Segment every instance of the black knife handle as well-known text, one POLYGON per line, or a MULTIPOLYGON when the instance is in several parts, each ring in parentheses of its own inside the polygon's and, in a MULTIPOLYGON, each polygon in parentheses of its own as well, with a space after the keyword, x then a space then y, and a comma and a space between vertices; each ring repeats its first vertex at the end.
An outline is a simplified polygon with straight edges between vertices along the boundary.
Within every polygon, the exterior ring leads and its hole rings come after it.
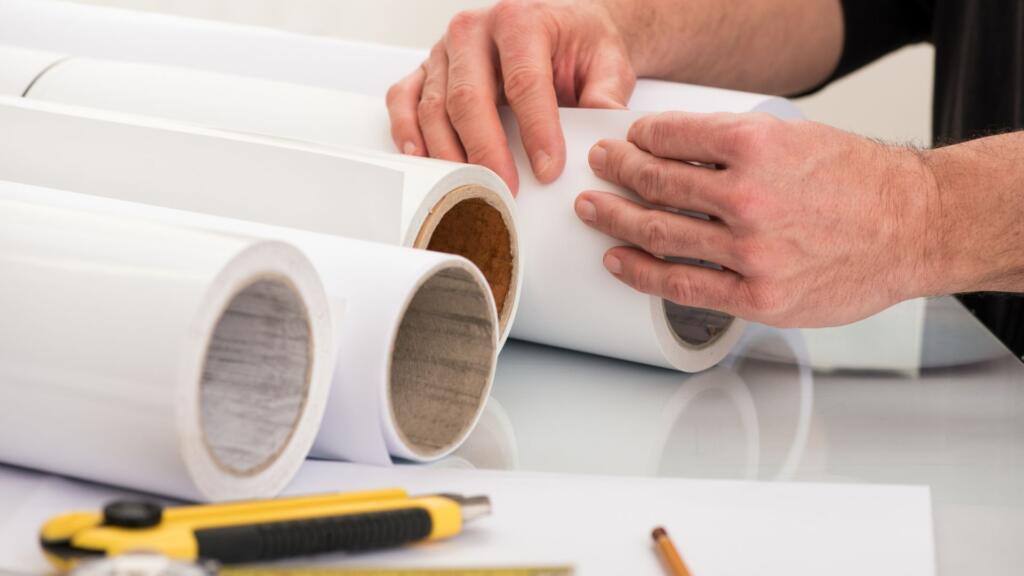
POLYGON ((429 513, 420 507, 397 510, 328 517, 201 529, 195 531, 199 558, 227 564, 259 562, 332 552, 354 552, 393 547, 425 539, 432 531, 432 521, 429 513))

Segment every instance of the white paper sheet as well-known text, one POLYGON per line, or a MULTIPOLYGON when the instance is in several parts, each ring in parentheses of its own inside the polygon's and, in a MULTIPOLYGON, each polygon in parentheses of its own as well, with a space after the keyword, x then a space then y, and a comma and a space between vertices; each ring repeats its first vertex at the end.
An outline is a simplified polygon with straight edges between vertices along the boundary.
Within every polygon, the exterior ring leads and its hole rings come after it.
POLYGON ((308 452, 318 428, 328 394, 333 341, 324 290, 311 264, 299 251, 283 243, 156 224, 135 219, 5 200, 0 201, 0 385, 0 461, 187 498, 212 499, 271 496, 288 482, 308 452))
MULTIPOLYGON (((293 494, 399 485, 415 493, 449 492, 491 495, 495 514, 468 526, 465 532, 452 540, 398 550, 344 557, 336 556, 298 561, 298 565, 449 566, 572 564, 581 576, 663 573, 650 541, 650 530, 657 525, 666 526, 694 574, 726 576, 772 575, 801 576, 864 576, 931 576, 936 573, 929 490, 923 487, 760 483, 558 475, 412 468, 404 466, 385 469, 338 463, 308 461, 288 491, 293 494)), ((0 532, 11 536, 0 541, 0 567, 35 572, 46 568, 41 557, 32 558, 38 526, 52 514, 77 509, 93 509, 111 496, 105 489, 41 477, 32 498, 0 525, 0 532)), ((0 467, 0 490, 4 490, 4 469, 0 467)))
POLYGON ((522 273, 517 224, 509 191, 491 171, 473 166, 375 153, 353 153, 281 139, 228 133, 153 119, 26 100, 0 98, 0 118, 7 129, 0 136, 0 178, 57 188, 110 196, 114 186, 131 191, 121 198, 164 206, 398 245, 411 246, 464 255, 483 271, 499 306, 502 343, 506 337, 517 308, 522 273))
MULTIPOLYGON (((311 260, 328 293, 336 343, 331 394, 313 453, 320 457, 389 465, 391 455, 422 462, 442 457, 458 447, 470 432, 483 409, 492 383, 497 349, 497 321, 487 284, 478 270, 463 258, 446 254, 383 245, 111 199, 0 181, 0 199, 24 201, 101 214, 112 214, 146 221, 282 240, 300 249, 311 260)), ((114 187, 107 190, 115 196, 130 196, 130 190, 114 187)))

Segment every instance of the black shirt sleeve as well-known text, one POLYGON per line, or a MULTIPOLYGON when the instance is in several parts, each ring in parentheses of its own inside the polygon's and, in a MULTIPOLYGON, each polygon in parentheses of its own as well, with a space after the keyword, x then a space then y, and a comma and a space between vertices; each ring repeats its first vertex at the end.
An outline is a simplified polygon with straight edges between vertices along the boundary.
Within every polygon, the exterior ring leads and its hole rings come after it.
POLYGON ((823 83, 808 92, 812 92, 837 79, 887 54, 909 44, 929 40, 931 36, 935 0, 841 0, 844 23, 844 43, 840 60, 835 70, 823 83))

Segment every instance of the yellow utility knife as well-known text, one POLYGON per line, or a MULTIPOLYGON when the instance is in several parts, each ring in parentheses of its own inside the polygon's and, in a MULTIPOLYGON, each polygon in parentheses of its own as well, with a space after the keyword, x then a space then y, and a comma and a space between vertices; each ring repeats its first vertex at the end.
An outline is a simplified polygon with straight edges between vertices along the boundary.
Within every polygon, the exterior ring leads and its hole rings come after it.
POLYGON ((79 560, 139 551, 150 552, 185 561, 210 560, 223 564, 252 563, 330 552, 353 552, 394 547, 415 542, 448 538, 458 534, 466 522, 491 513, 490 500, 485 496, 467 497, 449 494, 410 496, 401 488, 366 492, 329 494, 216 504, 168 507, 145 501, 118 501, 105 506, 101 512, 75 512, 52 518, 41 530, 40 543, 48 559, 58 568, 67 569, 79 560))

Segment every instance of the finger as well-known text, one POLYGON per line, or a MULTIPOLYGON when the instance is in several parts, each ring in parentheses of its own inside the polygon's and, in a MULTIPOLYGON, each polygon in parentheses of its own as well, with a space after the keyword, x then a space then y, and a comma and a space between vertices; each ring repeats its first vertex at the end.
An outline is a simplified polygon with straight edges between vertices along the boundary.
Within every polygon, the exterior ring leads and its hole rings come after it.
POLYGON ((577 215, 587 224, 605 234, 639 247, 652 254, 665 257, 682 257, 710 261, 733 269, 736 263, 732 257, 733 238, 731 232, 721 223, 643 207, 625 198, 609 193, 587 191, 580 194, 576 199, 575 208, 577 215))
POLYGON ((540 24, 514 12, 503 12, 497 15, 507 14, 507 18, 498 25, 494 34, 501 64, 504 94, 517 120, 525 150, 531 163, 532 171, 541 182, 550 182, 562 173, 565 162, 565 146, 557 106, 557 98, 553 83, 551 39, 540 24))
POLYGON ((425 79, 421 96, 417 109, 420 130, 425 142, 428 153, 432 157, 465 163, 466 158, 460 142, 447 114, 446 102, 448 71, 448 63, 443 41, 433 48, 425 64, 425 79))
POLYGON ((701 113, 666 112, 640 118, 629 129, 627 139, 639 148, 659 157, 687 161, 691 161, 728 166, 737 156, 736 135, 742 133, 744 119, 742 114, 726 113, 705 114, 701 113))
POLYGON ((622 51, 609 48, 605 50, 598 51, 596 58, 586 73, 579 99, 579 106, 586 108, 598 108, 621 109, 626 108, 635 86, 636 78, 631 65, 622 51))
POLYGON ((386 99, 391 128, 391 136, 396 147, 402 154, 421 156, 426 155, 426 146, 420 131, 417 114, 417 107, 421 97, 425 74, 422 66, 389 88, 386 99))
POLYGON ((482 15, 476 12, 462 12, 453 20, 446 36, 446 47, 449 64, 447 94, 447 109, 448 115, 461 141, 469 162, 483 165, 495 171, 509 186, 514 194, 518 189, 518 174, 497 109, 497 73, 495 69, 493 47, 482 15))
POLYGON ((720 216, 725 210, 722 200, 725 195, 720 174, 710 168, 695 166, 685 162, 660 158, 640 149, 632 143, 620 140, 601 140, 589 151, 589 162, 594 173, 603 179, 633 190, 643 199, 653 204, 720 216))
POLYGON ((718 270, 692 265, 666 262, 636 248, 626 247, 615 247, 604 255, 604 265, 616 278, 639 291, 649 294, 686 306, 715 310, 742 317, 748 309, 743 299, 744 290, 742 277, 735 272, 718 270))

